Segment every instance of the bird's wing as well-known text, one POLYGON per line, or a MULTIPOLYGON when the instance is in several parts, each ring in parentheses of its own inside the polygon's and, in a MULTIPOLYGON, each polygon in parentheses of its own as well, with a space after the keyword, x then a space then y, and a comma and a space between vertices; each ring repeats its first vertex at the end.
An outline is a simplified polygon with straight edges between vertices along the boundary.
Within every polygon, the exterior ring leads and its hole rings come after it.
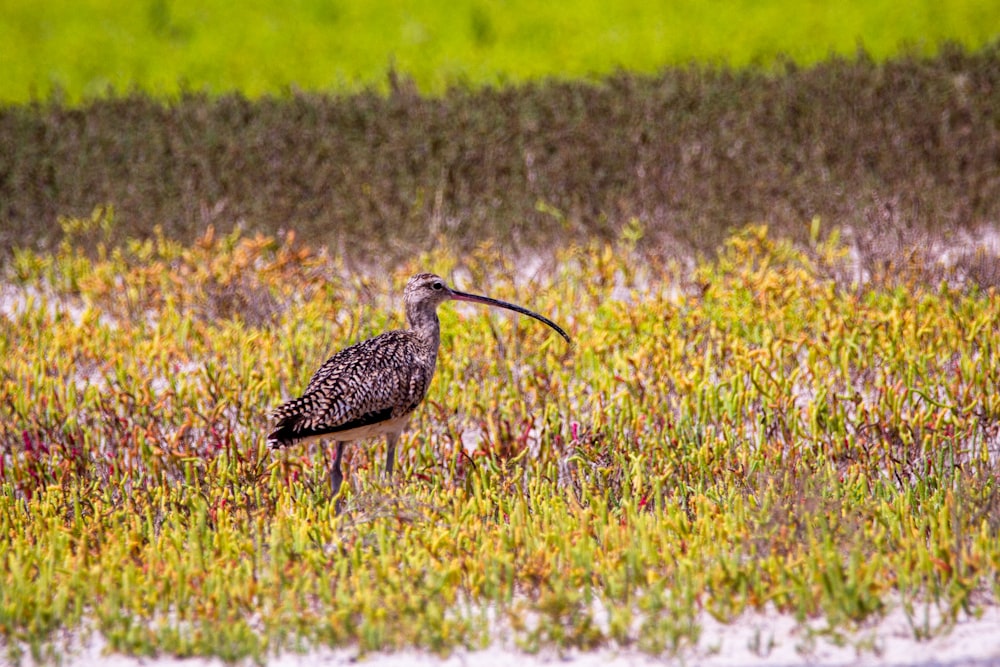
POLYGON ((335 354, 317 370, 301 397, 282 404, 274 411, 275 429, 268 437, 268 442, 277 447, 291 444, 303 438, 346 431, 363 426, 377 423, 409 413, 420 403, 429 386, 434 367, 428 368, 414 339, 404 331, 392 331, 362 342, 335 354))

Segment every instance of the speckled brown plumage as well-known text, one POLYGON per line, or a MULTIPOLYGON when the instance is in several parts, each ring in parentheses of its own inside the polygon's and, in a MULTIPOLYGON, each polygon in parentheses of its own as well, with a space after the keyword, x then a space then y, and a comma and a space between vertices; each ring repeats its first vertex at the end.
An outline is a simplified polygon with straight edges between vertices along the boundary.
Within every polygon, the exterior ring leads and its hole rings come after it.
POLYGON ((432 349, 411 330, 397 330, 387 332, 336 353, 320 367, 301 396, 278 407, 274 412, 275 428, 268 437, 268 443, 275 448, 291 445, 303 440, 328 435, 332 436, 363 427, 367 427, 412 413, 426 395, 433 375, 437 349, 432 349))
POLYGON ((392 474, 396 443, 410 416, 425 396, 433 376, 440 339, 440 329, 436 309, 441 302, 452 299, 481 303, 513 310, 544 322, 569 342, 569 336, 552 321, 516 305, 482 296, 452 290, 437 275, 422 273, 410 278, 404 293, 408 329, 387 332, 342 350, 328 359, 314 375, 302 395, 279 406, 273 413, 274 428, 266 440, 274 449, 324 437, 337 441, 337 453, 330 472, 334 495, 338 493, 342 480, 341 464, 345 442, 381 434, 387 435, 386 477, 392 474))

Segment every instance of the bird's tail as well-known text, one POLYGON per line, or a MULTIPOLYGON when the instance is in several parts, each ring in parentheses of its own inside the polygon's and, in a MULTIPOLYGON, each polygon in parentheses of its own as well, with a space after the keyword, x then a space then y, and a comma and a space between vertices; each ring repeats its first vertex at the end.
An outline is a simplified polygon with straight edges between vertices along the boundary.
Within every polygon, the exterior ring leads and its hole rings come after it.
POLYGON ((278 449, 295 444, 296 439, 293 434, 293 429, 288 426, 284 426, 279 424, 277 428, 268 434, 266 442, 271 449, 278 449))
POLYGON ((266 441, 270 448, 278 449, 295 444, 301 437, 301 429, 303 417, 303 408, 307 402, 302 397, 287 402, 281 405, 274 410, 271 416, 274 421, 274 428, 268 435, 266 441))

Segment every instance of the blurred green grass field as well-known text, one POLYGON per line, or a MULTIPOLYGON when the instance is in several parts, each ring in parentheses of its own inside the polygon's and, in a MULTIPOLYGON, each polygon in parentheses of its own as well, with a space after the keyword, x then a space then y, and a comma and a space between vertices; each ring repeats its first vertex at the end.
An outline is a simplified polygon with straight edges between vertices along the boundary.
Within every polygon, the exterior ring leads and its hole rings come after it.
POLYGON ((879 60, 907 49, 932 54, 943 41, 954 41, 973 49, 995 40, 1000 30, 1000 5, 990 0, 840 2, 741 1, 720 3, 627 1, 609 4, 592 0, 558 3, 463 1, 454 3, 375 1, 363 3, 299 0, 283 3, 252 1, 235 6, 218 0, 148 0, 130 3, 105 0, 34 2, 27 0, 4 0, 0 24, 1 102, 16 103, 58 95, 72 102, 137 89, 168 97, 188 88, 216 93, 237 90, 254 97, 293 89, 340 91, 387 87, 390 68, 412 79, 424 93, 439 93, 454 85, 506 84, 544 77, 596 77, 618 69, 646 72, 694 61, 713 64, 766 66, 785 56, 806 65, 836 54, 851 55, 861 48, 879 60))

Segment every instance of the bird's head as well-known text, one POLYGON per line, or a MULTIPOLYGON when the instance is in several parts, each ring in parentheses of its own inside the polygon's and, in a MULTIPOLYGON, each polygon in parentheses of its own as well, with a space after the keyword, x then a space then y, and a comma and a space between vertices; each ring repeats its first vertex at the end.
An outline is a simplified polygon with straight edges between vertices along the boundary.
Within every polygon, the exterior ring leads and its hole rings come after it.
POLYGON ((428 307, 435 308, 444 301, 454 298, 454 293, 442 277, 429 273, 419 273, 410 278, 404 291, 404 298, 408 312, 413 306, 424 310, 428 307))
POLYGON ((404 292, 407 316, 411 326, 416 326, 430 316, 436 318, 436 309, 439 304, 447 300, 457 300, 478 303, 514 311, 541 321, 559 333, 567 342, 571 343, 571 339, 565 331, 549 319, 515 304, 479 295, 463 292, 450 288, 441 277, 430 273, 421 273, 412 277, 408 282, 404 292))

